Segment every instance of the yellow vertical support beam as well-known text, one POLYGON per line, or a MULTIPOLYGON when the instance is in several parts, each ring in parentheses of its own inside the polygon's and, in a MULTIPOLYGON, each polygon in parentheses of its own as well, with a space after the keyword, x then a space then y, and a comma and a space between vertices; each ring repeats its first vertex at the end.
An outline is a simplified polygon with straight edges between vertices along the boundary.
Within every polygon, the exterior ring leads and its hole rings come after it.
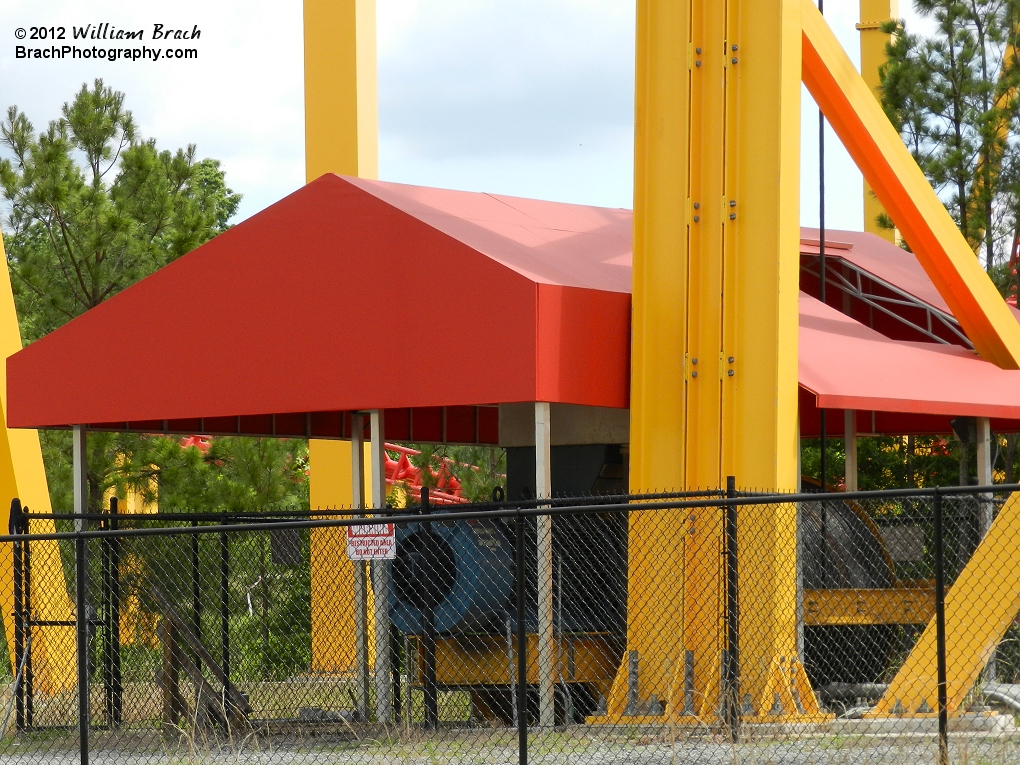
MULTIPOLYGON (((23 506, 36 513, 52 513, 37 430, 7 429, 6 424, 7 395, 5 363, 0 369, 0 416, 3 420, 0 436, 0 529, 7 532, 11 499, 18 496, 23 506)), ((36 617, 43 620, 66 621, 73 618, 73 608, 67 594, 64 574, 57 541, 32 543, 32 598, 36 617)), ((75 687, 75 645, 73 628, 57 627, 33 632, 33 652, 37 689, 45 693, 70 690, 75 687)), ((0 259, 3 265, 0 277, 0 357, 5 359, 22 349, 22 344, 2 236, 0 234, 0 259)), ((13 562, 11 545, 0 545, 0 607, 9 650, 13 652, 13 562)), ((35 521, 32 530, 37 533, 52 533, 55 529, 52 521, 35 521)), ((10 658, 13 666, 15 659, 12 652, 10 658)))
POLYGON ((306 181, 311 181, 328 172, 374 179, 378 173, 378 128, 375 0, 304 0, 304 56, 306 181))
MULTIPOLYGON (((732 474, 742 485, 771 490, 793 490, 797 477, 797 323, 799 216, 800 0, 642 0, 638 1, 635 160, 635 207, 631 427, 631 484, 635 489, 719 487, 732 474)), ((722 649, 721 518, 717 510, 691 513, 634 513, 631 525, 628 651, 638 653, 638 700, 667 697, 672 713, 682 700, 676 693, 687 650, 694 655, 696 693, 704 698, 703 712, 715 714, 711 695, 722 649)), ((741 511, 741 623, 744 689, 755 697, 765 692, 770 667, 796 653, 795 606, 795 517, 793 510, 778 512, 741 511)), ((624 715, 632 674, 625 660, 610 696, 609 715, 624 715)))
MULTIPOLYGON (((304 0, 304 54, 306 182, 330 172, 374 179, 378 173, 378 128, 375 0, 304 0)), ((313 664, 322 671, 349 671, 354 669, 354 616, 326 635, 317 614, 329 615, 331 621, 336 614, 352 612, 349 600, 353 591, 353 566, 346 560, 341 532, 321 530, 312 533, 312 564, 313 664)), ((352 462, 349 442, 311 440, 309 447, 310 501, 312 507, 350 507, 352 500, 350 468, 352 462)))
MULTIPOLYGON (((881 103, 880 69, 887 61, 886 46, 892 41, 892 35, 882 31, 881 26, 886 22, 899 18, 899 0, 860 0, 860 23, 856 26, 860 33, 861 75, 877 100, 881 103)), ((864 212, 864 230, 882 237, 892 243, 896 243, 896 230, 879 226, 879 217, 887 214, 865 179, 863 192, 864 212)))
MULTIPOLYGON (((317 673, 352 672, 355 668, 355 614, 352 602, 354 591, 354 564, 346 557, 346 528, 313 529, 310 538, 310 552, 312 584, 311 607, 312 670, 317 673)), ((351 446, 349 441, 312 440, 309 447, 316 449, 320 467, 315 481, 309 482, 310 508, 321 509, 350 507, 352 499, 351 446), (347 502, 337 503, 336 497, 345 497, 347 502), (338 463, 334 460, 345 458, 346 462, 338 463)), ((374 663, 374 622, 369 618, 368 648, 370 664, 374 663)), ((365 487, 366 507, 373 504, 373 488, 370 484, 365 487)), ((373 592, 368 590, 367 610, 370 615, 374 608, 373 592)), ((363 444, 365 463, 370 460, 370 443, 363 444)), ((347 517, 346 513, 336 517, 347 517)))
MULTIPOLYGON (((798 423, 799 167, 800 154, 801 0, 730 0, 728 20, 725 225, 723 294, 722 453, 723 476, 734 475, 741 487, 780 491, 795 491, 797 479, 798 423)), ((769 672, 777 660, 796 656, 796 509, 791 505, 762 509, 747 505, 738 511, 738 548, 740 623, 740 690, 758 700, 759 713, 767 713, 769 672)))
MULTIPOLYGON (((310 538, 312 671, 316 673, 349 672, 355 669, 355 612, 351 605, 354 589, 354 564, 346 558, 346 530, 342 528, 313 529, 310 538)), ((313 440, 309 444, 310 462, 315 468, 310 473, 309 497, 311 509, 350 507, 352 499, 351 453, 349 442, 313 440)))
MULTIPOLYGON (((723 262, 724 238, 728 208, 723 200, 726 192, 727 114, 728 99, 727 76, 728 7, 726 2, 692 2, 690 81, 690 133, 689 138, 690 188, 687 321, 687 352, 685 440, 686 476, 684 488, 720 487, 722 438, 723 262)), ((722 606, 722 574, 719 552, 722 548, 722 518, 717 508, 693 509, 685 519, 684 552, 685 585, 683 635, 684 651, 692 653, 695 697, 705 713, 718 707, 715 691, 722 641, 719 619, 722 606)), ((672 701, 682 702, 683 662, 675 663, 672 701)))
MULTIPOLYGON (((637 0, 634 227, 632 374, 631 399, 630 486, 634 492, 680 488, 685 485, 684 456, 684 387, 686 335, 688 175, 689 87, 691 3, 672 0, 637 0)), ((668 587, 670 598, 663 597, 669 582, 682 582, 683 562, 663 553, 663 540, 670 540, 669 547, 683 537, 684 514, 679 512, 633 513, 629 539, 628 650, 638 651, 641 698, 655 695, 662 701, 668 696, 669 674, 681 655, 675 636, 682 634, 683 586, 668 587)), ((628 666, 625 658, 609 697, 609 714, 624 714, 628 687, 628 666)))
POLYGON ((801 50, 801 5, 799 0, 730 0, 730 38, 728 86, 726 181, 726 239, 724 267, 723 440, 723 475, 735 475, 739 486, 790 492, 796 487, 798 359, 800 97, 801 50))

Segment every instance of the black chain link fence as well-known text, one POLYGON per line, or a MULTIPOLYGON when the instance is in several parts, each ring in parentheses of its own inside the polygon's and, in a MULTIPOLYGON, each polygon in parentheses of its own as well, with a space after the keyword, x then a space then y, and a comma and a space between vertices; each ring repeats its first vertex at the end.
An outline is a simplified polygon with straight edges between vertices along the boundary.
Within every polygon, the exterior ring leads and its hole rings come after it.
POLYGON ((779 496, 726 492, 408 508, 368 520, 327 513, 276 515, 117 515, 116 504, 76 534, 70 517, 13 513, 11 534, 0 541, 4 565, 12 574, 1 593, 8 661, 0 668, 0 758, 5 762, 553 763, 682 762, 701 763, 1020 762, 1020 626, 1020 503, 999 489, 779 496))

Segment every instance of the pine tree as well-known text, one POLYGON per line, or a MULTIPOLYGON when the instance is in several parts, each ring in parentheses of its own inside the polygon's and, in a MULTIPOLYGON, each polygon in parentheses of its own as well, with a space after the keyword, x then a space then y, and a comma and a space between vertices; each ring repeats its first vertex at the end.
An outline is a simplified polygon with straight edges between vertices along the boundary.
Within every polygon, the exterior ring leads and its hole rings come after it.
POLYGON ((195 145, 172 152, 158 149, 154 139, 142 140, 131 112, 124 108, 125 96, 96 80, 91 89, 84 84, 71 103, 64 103, 60 116, 38 134, 25 114, 12 105, 0 127, 0 144, 10 156, 0 159, 0 188, 10 211, 6 229, 6 247, 24 340, 32 342, 225 230, 241 199, 227 185, 217 160, 197 160, 195 145))
POLYGON ((946 205, 970 245, 984 260, 987 271, 1003 265, 1010 252, 1017 223, 1018 178, 1017 91, 1019 69, 1015 52, 1020 5, 1017 0, 915 0, 916 10, 936 23, 932 36, 913 34, 901 21, 885 28, 895 33, 882 74, 883 106, 918 163, 946 205))

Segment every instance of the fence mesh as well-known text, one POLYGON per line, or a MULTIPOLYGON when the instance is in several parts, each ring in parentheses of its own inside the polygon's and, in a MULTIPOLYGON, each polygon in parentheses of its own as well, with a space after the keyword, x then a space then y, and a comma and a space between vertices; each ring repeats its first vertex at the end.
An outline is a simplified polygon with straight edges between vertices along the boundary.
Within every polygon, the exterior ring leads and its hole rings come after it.
POLYGON ((0 756, 6 762, 77 762, 86 747, 92 762, 430 762, 585 763, 685 761, 697 763, 1014 762, 1020 759, 1020 626, 1020 504, 1003 493, 829 495, 724 499, 718 492, 698 497, 536 507, 466 506, 395 511, 392 545, 385 526, 333 515, 274 518, 103 515, 76 538, 71 519, 22 516, 0 546, 9 571, 2 600, 8 661, 4 662, 0 756), (351 560, 355 550, 391 551, 392 559, 351 560), (937 628, 939 577, 944 585, 944 631, 937 628), (939 709, 946 711, 948 735, 940 745, 939 709))

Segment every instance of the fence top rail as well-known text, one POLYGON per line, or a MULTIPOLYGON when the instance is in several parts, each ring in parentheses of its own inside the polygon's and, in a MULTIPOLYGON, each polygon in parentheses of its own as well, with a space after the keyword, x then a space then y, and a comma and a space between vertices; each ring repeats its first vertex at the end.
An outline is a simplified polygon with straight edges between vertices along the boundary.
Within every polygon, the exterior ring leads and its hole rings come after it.
MULTIPOLYGON (((258 522, 276 518, 293 519, 351 515, 368 512, 374 515, 386 514, 399 515, 409 508, 358 508, 337 506, 330 508, 319 508, 308 510, 288 510, 160 513, 90 513, 80 514, 23 512, 21 517, 28 520, 64 520, 81 519, 99 521, 109 521, 114 518, 120 521, 175 521, 202 522, 245 521, 258 522)), ((570 496, 554 496, 550 498, 509 501, 450 504, 436 504, 430 506, 455 513, 542 507, 574 507, 592 504, 627 503, 657 500, 684 500, 725 496, 725 490, 698 490, 681 492, 662 492, 642 494, 617 494, 570 496)))
MULTIPOLYGON (((583 515, 622 512, 687 509, 711 507, 778 505, 794 503, 858 501, 1003 494, 1020 491, 1020 484, 997 484, 988 486, 947 487, 849 492, 772 494, 743 493, 731 498, 718 494, 700 499, 642 499, 651 495, 628 495, 631 501, 599 503, 597 497, 590 503, 562 504, 563 499, 550 499, 524 503, 494 503, 481 505, 433 506, 429 514, 415 512, 415 507, 394 509, 390 508, 338 509, 329 511, 330 515, 345 514, 344 518, 324 517, 295 520, 217 523, 223 515, 213 514, 212 524, 122 529, 103 529, 35 534, 0 534, 0 542, 91 539, 226 533, 263 532, 277 530, 345 527, 378 524, 380 520, 401 525, 446 520, 491 520, 563 515, 583 515), (373 514, 356 517, 355 513, 373 514)), ((119 519, 171 520, 156 514, 115 516, 119 519)), ((47 518, 70 520, 82 517, 71 514, 46 514, 47 518)), ((106 514, 92 514, 84 517, 108 520, 113 516, 106 514)), ((178 514, 181 520, 195 521, 193 514, 178 514)))

